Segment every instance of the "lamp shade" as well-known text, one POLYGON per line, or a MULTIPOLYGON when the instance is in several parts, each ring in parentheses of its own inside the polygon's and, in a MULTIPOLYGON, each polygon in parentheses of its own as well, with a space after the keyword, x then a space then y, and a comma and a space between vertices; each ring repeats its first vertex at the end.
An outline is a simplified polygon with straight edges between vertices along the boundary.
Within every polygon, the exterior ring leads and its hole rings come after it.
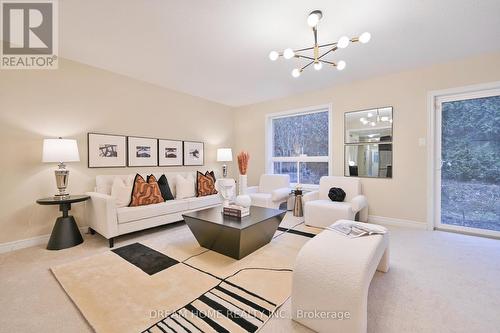
POLYGON ((60 139, 44 139, 43 144, 43 155, 42 162, 51 162, 55 163, 70 162, 75 162, 80 161, 78 148, 77 145, 77 141, 73 139, 60 139))
POLYGON ((221 148, 217 149, 217 161, 219 162, 223 162, 232 161, 232 149, 230 148, 221 148))

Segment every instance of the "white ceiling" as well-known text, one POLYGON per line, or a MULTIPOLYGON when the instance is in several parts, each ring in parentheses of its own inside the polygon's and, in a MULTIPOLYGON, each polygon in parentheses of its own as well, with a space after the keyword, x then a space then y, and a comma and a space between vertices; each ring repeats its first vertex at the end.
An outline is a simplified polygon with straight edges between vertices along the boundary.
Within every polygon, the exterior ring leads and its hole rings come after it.
POLYGON ((60 0, 60 42, 61 56, 135 78, 232 106, 240 106, 331 86, 339 83, 492 51, 500 50, 500 0, 293 0, 134 0, 60 0), (355 36, 367 30, 373 34, 370 44, 354 44, 330 57, 331 61, 344 59, 348 65, 342 73, 327 67, 318 72, 311 69, 295 80, 290 74, 295 60, 271 62, 268 58, 269 50, 311 46, 312 34, 306 22, 307 14, 314 9, 321 9, 324 15, 319 27, 319 43, 334 41, 343 35, 355 36))

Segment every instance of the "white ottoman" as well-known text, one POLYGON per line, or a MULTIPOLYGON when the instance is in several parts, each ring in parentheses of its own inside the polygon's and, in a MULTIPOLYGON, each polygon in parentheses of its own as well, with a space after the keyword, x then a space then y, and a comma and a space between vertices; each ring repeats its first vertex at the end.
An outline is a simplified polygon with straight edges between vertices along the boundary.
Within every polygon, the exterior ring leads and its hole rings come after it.
MULTIPOLYGON (((292 298, 292 315, 294 320, 318 332, 346 332, 351 333, 367 331, 367 301, 369 285, 376 270, 387 272, 389 268, 389 234, 367 236, 356 238, 349 238, 330 230, 326 229, 303 246, 297 257, 293 273, 292 298)), ((363 225, 375 226, 367 223, 363 225)), ((384 228, 377 225, 376 228, 384 228)), ((347 222, 343 220, 337 222, 347 222)))

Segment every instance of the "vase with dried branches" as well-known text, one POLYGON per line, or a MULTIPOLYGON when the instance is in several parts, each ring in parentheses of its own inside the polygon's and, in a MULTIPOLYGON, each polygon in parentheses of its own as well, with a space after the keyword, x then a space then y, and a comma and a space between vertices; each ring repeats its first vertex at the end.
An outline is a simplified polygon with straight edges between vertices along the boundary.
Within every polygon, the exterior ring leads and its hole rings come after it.
POLYGON ((250 156, 248 152, 242 151, 237 156, 238 166, 240 174, 239 179, 239 195, 243 195, 246 194, 247 190, 247 173, 250 156))

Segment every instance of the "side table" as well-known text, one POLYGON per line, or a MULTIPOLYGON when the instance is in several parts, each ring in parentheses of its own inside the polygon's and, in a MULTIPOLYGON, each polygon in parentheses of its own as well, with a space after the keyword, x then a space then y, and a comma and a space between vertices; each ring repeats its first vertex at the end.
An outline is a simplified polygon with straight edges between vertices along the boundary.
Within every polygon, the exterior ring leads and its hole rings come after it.
POLYGON ((293 216, 300 217, 304 216, 303 215, 303 204, 302 195, 306 194, 307 193, 311 191, 309 190, 302 190, 292 189, 289 196, 288 200, 280 205, 280 209, 291 211, 293 211, 293 216))
POLYGON ((57 218, 50 237, 47 247, 48 250, 58 250, 72 247, 82 243, 83 239, 75 220, 73 216, 68 215, 72 203, 82 202, 87 200, 91 197, 87 195, 71 195, 62 198, 50 197, 36 200, 36 202, 41 205, 59 205, 59 209, 62 213, 62 216, 57 218))
POLYGON ((300 189, 296 189, 291 191, 291 194, 294 195, 295 199, 294 201, 293 216, 298 217, 303 217, 303 204, 302 199, 303 191, 300 189))

